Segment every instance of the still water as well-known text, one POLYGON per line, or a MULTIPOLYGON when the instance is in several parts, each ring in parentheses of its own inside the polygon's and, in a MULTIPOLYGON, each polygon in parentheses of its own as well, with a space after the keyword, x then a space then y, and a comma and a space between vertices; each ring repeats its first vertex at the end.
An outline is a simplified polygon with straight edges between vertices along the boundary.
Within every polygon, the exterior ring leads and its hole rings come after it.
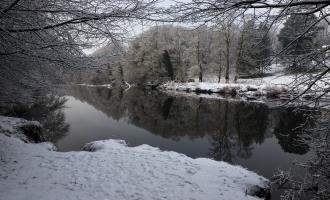
POLYGON ((81 87, 73 87, 66 94, 67 101, 63 110, 65 118, 65 123, 69 125, 68 131, 55 142, 60 151, 71 151, 80 150, 84 144, 95 140, 114 139, 123 139, 131 146, 146 144, 165 150, 175 151, 194 158, 199 157, 206 157, 241 165, 265 176, 270 177, 273 173, 275 167, 289 168, 294 160, 302 161, 308 159, 310 154, 308 145, 300 143, 297 139, 303 128, 295 128, 307 120, 304 113, 296 112, 292 109, 285 109, 281 108, 273 109, 264 104, 218 99, 197 98, 171 95, 159 92, 144 91, 134 88, 127 91, 116 89, 81 87))
POLYGON ((68 127, 55 142, 60 151, 73 151, 80 150, 84 144, 95 140, 114 139, 121 139, 126 141, 129 146, 134 146, 146 144, 165 150, 178 152, 194 158, 203 157, 226 161, 230 163, 240 165, 261 175, 270 178, 278 168, 291 169, 293 161, 305 161, 312 156, 308 145, 301 142, 297 139, 305 127, 295 128, 308 121, 304 113, 295 111, 291 108, 270 108, 266 104, 219 99, 200 98, 172 95, 154 91, 146 91, 135 88, 128 90, 85 87, 73 87, 66 90, 63 94, 67 100, 65 104, 65 108, 61 110, 63 117, 63 125, 68 127))

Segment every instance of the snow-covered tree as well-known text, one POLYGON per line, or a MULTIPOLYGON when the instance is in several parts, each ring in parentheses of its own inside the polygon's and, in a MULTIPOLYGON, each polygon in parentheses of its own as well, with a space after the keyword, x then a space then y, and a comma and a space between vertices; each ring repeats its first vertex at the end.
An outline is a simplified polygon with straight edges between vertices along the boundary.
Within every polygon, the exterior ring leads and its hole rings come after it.
POLYGON ((315 15, 291 15, 286 21, 278 36, 278 38, 282 46, 285 50, 285 54, 281 56, 284 62, 288 64, 288 65, 292 70, 303 69, 309 63, 300 63, 301 61, 300 57, 310 54, 314 49, 319 48, 316 42, 316 36, 318 32, 319 28, 315 26, 311 26, 316 23, 317 19, 315 15), (302 33, 307 30, 307 32, 302 35, 302 33))
POLYGON ((264 67, 270 64, 269 63, 271 51, 271 44, 269 34, 267 34, 268 26, 261 24, 263 23, 257 24, 255 19, 252 18, 244 23, 241 32, 240 30, 238 53, 237 59, 238 61, 237 66, 239 73, 248 74, 260 74, 264 72, 264 67))
POLYGON ((105 43, 114 40, 123 35, 125 22, 137 19, 142 19, 150 17, 149 11, 155 11, 154 4, 156 0, 139 1, 141 0, 113 0, 109 1, 97 0, 83 0, 79 1, 71 0, 58 0, 54 1, 48 0, 2 0, 0 3, 0 70, 1 76, 0 81, 1 87, 9 90, 1 90, 0 95, 6 97, 12 94, 20 95, 20 92, 11 92, 11 87, 15 84, 30 88, 42 86, 49 83, 57 83, 62 82, 62 78, 71 70, 75 70, 79 68, 88 68, 99 67, 93 58, 85 55, 83 50, 93 47, 94 44, 105 43))

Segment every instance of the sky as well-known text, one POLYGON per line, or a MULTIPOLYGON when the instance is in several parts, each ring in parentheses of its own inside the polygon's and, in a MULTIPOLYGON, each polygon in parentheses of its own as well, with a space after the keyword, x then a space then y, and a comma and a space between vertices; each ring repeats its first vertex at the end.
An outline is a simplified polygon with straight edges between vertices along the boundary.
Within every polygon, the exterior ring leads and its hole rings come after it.
MULTIPOLYGON (((122 25, 127 31, 127 36, 124 36, 130 38, 134 38, 136 37, 144 31, 148 30, 149 28, 153 26, 158 25, 171 24, 169 23, 165 23, 161 22, 155 23, 156 22, 139 21, 136 21, 132 22, 128 22, 122 25)), ((175 4, 175 0, 159 0, 157 4, 160 7, 167 8, 175 4)), ((84 49, 83 50, 84 53, 88 55, 91 55, 96 50, 101 47, 107 44, 105 43, 102 45, 98 45, 92 48, 84 49)), ((182 3, 191 1, 189 0, 180 0, 176 2, 178 2, 182 3)), ((187 26, 187 24, 184 25, 187 26)), ((175 23, 170 23, 173 24, 175 23)))

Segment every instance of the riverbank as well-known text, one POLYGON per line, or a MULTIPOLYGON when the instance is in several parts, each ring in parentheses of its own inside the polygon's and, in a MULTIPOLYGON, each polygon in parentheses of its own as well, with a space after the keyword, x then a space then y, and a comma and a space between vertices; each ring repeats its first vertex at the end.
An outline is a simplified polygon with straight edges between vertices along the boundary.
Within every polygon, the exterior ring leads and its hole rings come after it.
POLYGON ((258 97, 263 97, 263 96, 271 98, 288 98, 288 88, 284 85, 264 85, 242 84, 230 84, 216 83, 200 82, 184 83, 172 82, 168 82, 158 87, 162 90, 176 91, 189 93, 194 92, 198 94, 215 94, 237 96, 246 97, 249 99, 255 99, 258 97))
POLYGON ((184 92, 188 93, 193 92, 199 94, 215 94, 237 96, 244 97, 248 99, 257 99, 261 97, 271 98, 290 99, 289 89, 288 85, 295 79, 291 76, 271 76, 264 78, 244 79, 240 79, 235 83, 225 83, 203 82, 188 82, 184 83, 171 81, 163 84, 158 87, 161 90, 169 91, 184 92))
MULTIPOLYGON (((178 82, 172 81, 164 83, 157 87, 159 89, 166 92, 167 91, 184 94, 190 93, 211 95, 213 94, 225 96, 240 97, 246 100, 257 100, 274 99, 285 100, 285 101, 296 98, 298 95, 300 99, 309 100, 316 100, 327 101, 330 97, 326 92, 326 90, 319 88, 326 88, 327 86, 325 82, 321 80, 312 83, 310 80, 314 80, 319 74, 291 75, 287 75, 280 73, 271 76, 260 78, 242 79, 238 79, 236 83, 231 83, 199 82, 178 82), (301 81, 297 81, 297 77, 300 77, 301 81), (314 84, 311 87, 310 84, 314 84)), ((325 77, 329 79, 330 77, 325 77)))
POLYGON ((24 142, 26 138, 21 136, 26 129, 21 129, 28 124, 39 127, 38 123, 16 118, 0 117, 0 151, 1 157, 0 184, 0 196, 7 200, 36 199, 227 199, 256 199, 256 188, 265 188, 268 180, 241 167, 228 164, 224 162, 219 162, 208 159, 193 159, 181 154, 173 152, 163 152, 156 148, 146 145, 134 147, 127 147, 124 141, 110 140, 98 141, 86 144, 83 151, 71 152, 57 152, 51 143, 39 143, 35 144, 24 142))

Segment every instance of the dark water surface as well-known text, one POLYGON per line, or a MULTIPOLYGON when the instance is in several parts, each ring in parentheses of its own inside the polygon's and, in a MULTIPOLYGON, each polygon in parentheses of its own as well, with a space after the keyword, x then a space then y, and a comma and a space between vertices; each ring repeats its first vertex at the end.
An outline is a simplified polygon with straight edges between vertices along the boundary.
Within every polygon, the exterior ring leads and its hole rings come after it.
POLYGON ((240 165, 261 175, 270 178, 278 168, 291 169, 293 161, 305 161, 312 156, 308 145, 298 141, 298 137, 305 127, 295 128, 306 121, 306 116, 300 112, 296 112, 291 108, 269 108, 266 104, 237 101, 230 101, 223 99, 213 99, 177 96, 151 91, 145 91, 135 88, 128 90, 85 87, 72 87, 65 92, 65 96, 68 100, 64 109, 65 123, 69 125, 69 130, 60 138, 56 140, 56 144, 60 151, 71 151, 80 150, 84 144, 95 140, 112 139, 123 139, 131 146, 146 144, 165 150, 175 151, 194 158, 204 157, 221 160, 240 165))

